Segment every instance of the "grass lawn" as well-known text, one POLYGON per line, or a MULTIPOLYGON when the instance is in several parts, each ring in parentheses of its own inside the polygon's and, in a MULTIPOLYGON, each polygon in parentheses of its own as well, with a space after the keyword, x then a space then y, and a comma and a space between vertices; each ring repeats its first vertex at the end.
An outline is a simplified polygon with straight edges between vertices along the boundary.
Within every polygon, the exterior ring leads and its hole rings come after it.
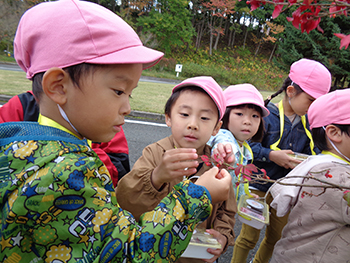
MULTIPOLYGON (((163 113, 165 104, 169 96, 174 85, 172 84, 168 84, 145 82, 139 82, 138 88, 134 89, 132 96, 132 99, 130 99, 131 109, 141 111, 156 113, 163 113)), ((0 94, 5 95, 16 95, 24 92, 31 89, 31 81, 27 80, 24 72, 11 71, 7 70, 0 70, 0 94)), ((270 91, 260 91, 265 99, 273 93, 270 91)), ((273 99, 272 102, 278 102, 281 98, 281 94, 279 96, 273 99)))

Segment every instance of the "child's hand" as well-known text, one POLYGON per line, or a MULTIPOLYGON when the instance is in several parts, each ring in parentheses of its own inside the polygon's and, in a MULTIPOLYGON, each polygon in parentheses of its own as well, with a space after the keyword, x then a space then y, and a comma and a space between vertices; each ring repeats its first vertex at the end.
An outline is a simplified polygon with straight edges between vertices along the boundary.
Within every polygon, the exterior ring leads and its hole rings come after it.
POLYGON ((227 240, 226 236, 223 235, 219 232, 213 229, 207 229, 206 232, 212 234, 214 238, 216 238, 219 243, 221 244, 221 248, 219 249, 213 249, 209 248, 208 247, 207 252, 214 255, 212 258, 208 259, 201 259, 204 261, 210 263, 214 262, 222 253, 223 252, 223 248, 226 246, 227 240))
POLYGON ((227 200, 229 196, 229 191, 232 186, 231 181, 231 177, 229 173, 224 169, 220 170, 216 167, 213 167, 202 175, 199 178, 196 182, 197 185, 200 185, 206 187, 210 194, 212 199, 212 203, 216 203, 218 202, 227 200))
POLYGON ((288 155, 289 154, 293 154, 294 152, 290 150, 278 150, 276 151, 271 151, 269 155, 270 160, 274 162, 278 165, 287 169, 292 169, 295 167, 296 163, 300 163, 302 161, 297 160, 294 158, 288 155))
POLYGON ((250 193, 250 194, 253 198, 258 199, 260 198, 260 196, 254 193, 250 193))
POLYGON ((212 159, 219 161, 219 163, 220 165, 224 163, 224 162, 228 164, 233 165, 235 161, 235 158, 232 149, 232 145, 228 143, 228 144, 219 143, 217 146, 217 148, 213 149, 212 154, 212 159))
POLYGON ((177 179, 181 179, 185 176, 188 176, 196 173, 197 172, 196 168, 199 164, 197 160, 198 156, 195 149, 181 148, 172 149, 165 152, 162 159, 161 163, 155 168, 151 176, 152 184, 156 189, 160 189, 163 184, 170 182, 177 179))

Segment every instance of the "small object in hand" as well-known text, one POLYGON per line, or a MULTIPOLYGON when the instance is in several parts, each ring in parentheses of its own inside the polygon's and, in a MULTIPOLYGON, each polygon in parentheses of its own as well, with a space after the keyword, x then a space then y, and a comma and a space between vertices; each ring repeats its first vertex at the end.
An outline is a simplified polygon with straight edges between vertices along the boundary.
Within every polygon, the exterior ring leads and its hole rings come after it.
MULTIPOLYGON (((296 153, 292 154, 288 154, 289 156, 294 158, 299 161, 303 161, 307 159, 309 156, 309 155, 301 153, 294 152, 296 153)), ((295 167, 300 163, 294 162, 296 163, 293 162, 294 165, 295 163, 294 168, 295 167)))
POLYGON ((213 254, 208 253, 207 250, 209 248, 216 249, 220 249, 221 245, 214 236, 207 232, 202 228, 196 228, 194 231, 190 241, 189 245, 181 257, 194 258, 205 259, 209 259, 213 257, 213 254))
MULTIPOLYGON (((183 177, 183 181, 187 180, 187 176, 184 175, 183 177)), ((187 169, 188 171, 188 167, 187 166, 184 170, 186 171, 187 169)))

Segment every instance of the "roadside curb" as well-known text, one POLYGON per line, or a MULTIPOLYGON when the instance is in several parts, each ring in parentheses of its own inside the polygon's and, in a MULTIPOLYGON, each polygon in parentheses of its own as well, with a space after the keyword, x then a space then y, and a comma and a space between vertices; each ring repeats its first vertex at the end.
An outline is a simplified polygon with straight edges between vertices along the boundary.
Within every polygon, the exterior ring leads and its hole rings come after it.
POLYGON ((127 117, 131 117, 145 119, 160 122, 165 122, 165 116, 164 114, 150 113, 151 112, 134 111, 132 110, 129 115, 125 116, 127 117))
POLYGON ((12 98, 14 96, 6 95, 1 95, 0 93, 0 102, 6 102, 12 98))

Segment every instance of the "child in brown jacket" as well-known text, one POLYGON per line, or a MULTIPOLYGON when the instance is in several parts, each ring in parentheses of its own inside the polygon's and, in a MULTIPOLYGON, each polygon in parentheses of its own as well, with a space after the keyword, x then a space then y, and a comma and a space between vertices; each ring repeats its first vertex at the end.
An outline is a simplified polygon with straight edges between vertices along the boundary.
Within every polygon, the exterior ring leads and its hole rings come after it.
MULTIPOLYGON (((121 207, 129 211, 137 218, 143 213, 152 209, 172 190, 173 186, 185 179, 195 180, 210 168, 199 159, 201 155, 211 156, 211 147, 206 144, 210 137, 218 132, 222 124, 221 119, 226 109, 225 100, 221 88, 212 77, 194 77, 186 80, 174 87, 171 96, 166 103, 165 110, 166 124, 172 129, 172 135, 148 146, 144 149, 142 155, 135 164, 133 168, 118 184, 116 191, 118 201, 121 207)), ((212 215, 200 225, 215 237, 221 245, 222 249, 208 249, 209 253, 213 254, 213 258, 206 260, 208 262, 213 262, 230 246, 234 245, 234 234, 233 229, 235 221, 234 217, 237 209, 232 184, 228 200, 214 205, 212 215)), ((201 260, 181 258, 178 262, 204 262, 201 260)))

